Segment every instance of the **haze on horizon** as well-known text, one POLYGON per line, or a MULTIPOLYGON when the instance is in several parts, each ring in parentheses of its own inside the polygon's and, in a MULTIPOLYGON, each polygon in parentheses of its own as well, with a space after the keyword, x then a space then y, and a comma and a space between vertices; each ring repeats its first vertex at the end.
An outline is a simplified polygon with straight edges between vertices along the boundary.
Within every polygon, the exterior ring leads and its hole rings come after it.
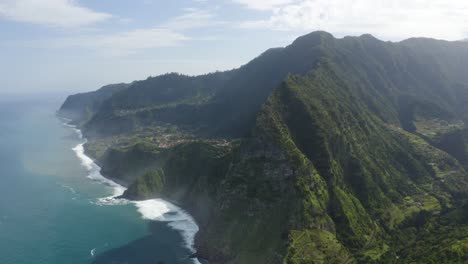
POLYGON ((158 0, 141 0, 129 1, 123 0, 103 1, 81 0, 0 0, 0 94, 89 91, 110 83, 129 82, 168 72, 178 72, 193 75, 239 67, 268 48, 287 45, 299 36, 312 31, 325 30, 339 37, 369 33, 383 40, 397 41, 411 37, 426 37, 449 40, 459 40, 468 38, 468 2, 461 0, 434 0, 430 1, 414 0, 253 0, 184 0, 170 3, 158 0))

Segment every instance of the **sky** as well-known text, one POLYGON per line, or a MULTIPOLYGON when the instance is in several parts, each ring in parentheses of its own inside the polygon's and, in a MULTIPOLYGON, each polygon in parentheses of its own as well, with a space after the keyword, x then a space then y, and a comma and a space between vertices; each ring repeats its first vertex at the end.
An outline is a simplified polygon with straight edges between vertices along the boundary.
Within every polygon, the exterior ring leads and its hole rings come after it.
POLYGON ((194 75, 239 67, 269 48, 286 46, 299 36, 317 30, 325 30, 339 37, 350 35, 356 36, 368 33, 382 40, 398 41, 411 37, 427 37, 449 40, 468 39, 468 1, 464 0, 215 0, 38 0, 0 0, 0 94, 44 93, 58 91, 68 93, 94 90, 106 84, 134 81, 169 72, 177 72, 194 75))

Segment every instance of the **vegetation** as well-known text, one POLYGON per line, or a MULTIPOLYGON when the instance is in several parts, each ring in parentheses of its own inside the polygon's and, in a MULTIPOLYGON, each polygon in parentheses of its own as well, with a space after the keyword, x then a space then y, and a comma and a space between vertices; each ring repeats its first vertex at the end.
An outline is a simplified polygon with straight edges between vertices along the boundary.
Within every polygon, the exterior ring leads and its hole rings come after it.
POLYGON ((122 84, 117 84, 107 85, 94 92, 83 93, 69 96, 60 108, 59 113, 63 117, 71 119, 77 124, 81 125, 85 123, 91 119, 94 114, 100 109, 102 103, 108 99, 113 95, 118 92, 124 90, 129 87, 129 84, 120 83, 122 84))
POLYGON ((106 99, 83 127, 92 142, 104 174, 127 183, 129 188, 123 197, 135 199, 161 197, 175 201, 192 213, 201 227, 196 239, 197 254, 213 263, 461 263, 468 261, 468 158, 468 133, 465 125, 468 119, 468 76, 465 72, 468 60, 468 45, 463 42, 449 42, 426 39, 411 39, 398 43, 382 42, 369 35, 336 39, 326 32, 315 32, 298 39, 288 47, 269 50, 241 68, 229 72, 193 77, 170 74, 135 83, 106 99))
POLYGON ((153 198, 154 194, 161 193, 164 187, 165 179, 164 173, 160 168, 155 170, 146 172, 146 173, 139 177, 134 181, 130 187, 126 192, 125 197, 130 198, 134 200, 143 200, 153 198))

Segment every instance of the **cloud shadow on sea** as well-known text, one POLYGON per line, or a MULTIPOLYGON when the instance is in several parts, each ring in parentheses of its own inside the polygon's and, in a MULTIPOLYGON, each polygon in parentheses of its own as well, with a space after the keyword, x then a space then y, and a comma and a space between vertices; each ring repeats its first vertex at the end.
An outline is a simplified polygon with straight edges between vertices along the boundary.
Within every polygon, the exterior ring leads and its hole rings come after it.
POLYGON ((185 264, 194 263, 189 259, 190 251, 183 247, 184 242, 182 237, 179 232, 168 227, 166 223, 158 222, 150 222, 149 225, 150 234, 146 236, 133 241, 123 246, 106 251, 96 255, 91 264, 185 264))

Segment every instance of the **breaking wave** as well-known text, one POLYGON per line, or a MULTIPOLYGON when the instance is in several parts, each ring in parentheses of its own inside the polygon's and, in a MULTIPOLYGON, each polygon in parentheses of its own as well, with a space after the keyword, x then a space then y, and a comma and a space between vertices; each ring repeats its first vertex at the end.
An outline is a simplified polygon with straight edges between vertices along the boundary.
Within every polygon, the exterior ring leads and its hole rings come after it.
MULTIPOLYGON (((90 157, 85 154, 84 146, 87 142, 81 131, 72 125, 65 123, 64 125, 74 130, 83 142, 74 147, 73 150, 78 158, 80 159, 82 165, 88 172, 87 177, 92 180, 97 181, 110 187, 113 189, 113 194, 110 196, 97 199, 94 204, 101 206, 113 205, 134 204, 141 215, 143 219, 163 222, 167 222, 168 226, 180 232, 184 240, 186 247, 193 253, 195 252, 194 245, 194 238, 199 229, 194 219, 185 211, 169 202, 162 199, 153 199, 142 201, 132 201, 124 199, 118 197, 122 195, 126 189, 125 187, 101 175, 100 171, 101 169, 90 157)), ((194 263, 199 264, 198 260, 193 259, 194 263)))

